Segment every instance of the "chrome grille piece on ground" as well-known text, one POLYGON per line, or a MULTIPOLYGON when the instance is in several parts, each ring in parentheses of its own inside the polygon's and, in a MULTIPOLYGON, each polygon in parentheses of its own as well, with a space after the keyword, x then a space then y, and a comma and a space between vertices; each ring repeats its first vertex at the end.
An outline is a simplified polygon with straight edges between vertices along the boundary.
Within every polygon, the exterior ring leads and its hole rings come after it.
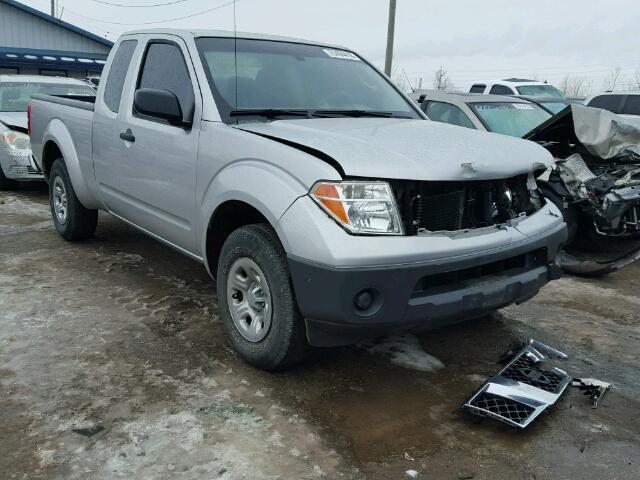
POLYGON ((515 427, 525 428, 548 407, 554 404, 570 383, 572 379, 564 370, 556 367, 548 370, 541 368, 545 358, 541 351, 545 352, 550 356, 560 358, 568 358, 565 354, 534 340, 530 340, 528 344, 516 354, 500 372, 491 378, 464 404, 463 408, 474 414, 484 417, 491 417, 515 427))

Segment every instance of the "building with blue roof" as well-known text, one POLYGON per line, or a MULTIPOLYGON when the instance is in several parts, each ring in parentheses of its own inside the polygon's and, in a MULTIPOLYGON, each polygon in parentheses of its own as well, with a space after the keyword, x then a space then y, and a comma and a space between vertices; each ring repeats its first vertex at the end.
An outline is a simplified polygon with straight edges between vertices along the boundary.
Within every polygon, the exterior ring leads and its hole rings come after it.
POLYGON ((113 42, 35 9, 14 0, 0 0, 0 74, 18 74, 64 76, 76 78, 99 75, 103 67, 113 42))

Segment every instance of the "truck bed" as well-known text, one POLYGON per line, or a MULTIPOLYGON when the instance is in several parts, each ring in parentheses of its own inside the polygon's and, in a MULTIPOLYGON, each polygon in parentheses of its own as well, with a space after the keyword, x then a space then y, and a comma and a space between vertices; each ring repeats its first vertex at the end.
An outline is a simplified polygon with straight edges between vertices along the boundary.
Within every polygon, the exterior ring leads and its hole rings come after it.
POLYGON ((31 144, 34 158, 38 166, 46 174, 50 165, 43 165, 43 155, 45 145, 52 134, 61 142, 67 145, 58 146, 74 153, 75 158, 66 158, 67 163, 75 163, 87 178, 93 178, 92 153, 92 128, 95 97, 64 96, 34 95, 31 100, 31 144))
POLYGON ((34 95, 32 98, 32 105, 34 100, 46 101, 45 102, 63 105, 71 107, 81 108, 87 110, 93 111, 96 98, 95 96, 73 95, 34 95))

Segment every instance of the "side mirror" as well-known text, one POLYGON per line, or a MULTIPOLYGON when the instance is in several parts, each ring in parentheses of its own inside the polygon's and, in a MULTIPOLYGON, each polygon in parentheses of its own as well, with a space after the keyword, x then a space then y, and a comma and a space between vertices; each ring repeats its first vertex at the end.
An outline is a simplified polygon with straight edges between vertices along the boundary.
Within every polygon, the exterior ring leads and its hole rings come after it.
POLYGON ((134 108, 136 113, 165 120, 171 124, 185 127, 191 124, 183 120, 183 113, 178 99, 175 94, 166 90, 144 88, 136 90, 134 98, 134 108))

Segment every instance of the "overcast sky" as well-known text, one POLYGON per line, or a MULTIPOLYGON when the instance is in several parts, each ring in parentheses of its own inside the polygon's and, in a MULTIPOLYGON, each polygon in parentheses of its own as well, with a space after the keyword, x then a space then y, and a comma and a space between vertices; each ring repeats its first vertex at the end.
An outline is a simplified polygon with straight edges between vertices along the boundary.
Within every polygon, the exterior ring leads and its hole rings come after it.
MULTIPOLYGON (((422 75, 424 87, 430 87, 435 70, 442 65, 458 88, 466 89, 473 81, 517 76, 534 77, 557 84, 568 74, 587 77, 596 91, 605 87, 611 71, 617 67, 621 69, 620 87, 625 88, 640 70, 640 0, 442 0, 397 0, 394 76, 403 76, 403 69, 414 85, 422 75)), ((238 0, 236 8, 238 30, 292 36, 341 44, 353 48, 381 67, 384 63, 389 0, 238 0)), ((63 19, 111 39, 123 31, 139 28, 159 27, 233 29, 233 6, 229 5, 191 18, 148 25, 117 25, 150 23, 194 14, 226 4, 230 0, 58 0, 63 19), (135 5, 172 4, 147 8, 128 8, 104 3, 135 5)), ((50 0, 22 0, 27 4, 44 11, 49 11, 50 0)))

